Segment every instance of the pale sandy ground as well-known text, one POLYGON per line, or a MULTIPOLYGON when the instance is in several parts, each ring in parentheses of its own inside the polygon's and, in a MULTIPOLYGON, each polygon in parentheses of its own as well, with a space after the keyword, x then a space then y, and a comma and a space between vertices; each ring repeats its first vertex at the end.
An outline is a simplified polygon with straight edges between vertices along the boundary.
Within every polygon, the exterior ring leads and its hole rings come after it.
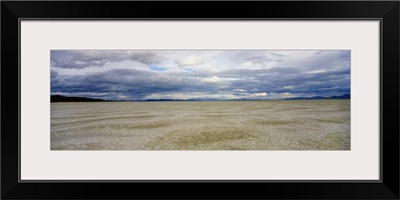
POLYGON ((236 101, 182 102, 119 102, 51 103, 51 150, 58 150, 350 150, 350 100, 288 100, 286 101, 236 101))

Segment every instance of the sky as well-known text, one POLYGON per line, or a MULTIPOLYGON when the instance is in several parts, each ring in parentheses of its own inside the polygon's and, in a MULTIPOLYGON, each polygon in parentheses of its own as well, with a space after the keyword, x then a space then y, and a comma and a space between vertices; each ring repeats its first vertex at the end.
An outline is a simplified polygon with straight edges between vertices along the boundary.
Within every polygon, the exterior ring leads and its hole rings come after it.
POLYGON ((199 99, 218 99, 222 100, 241 99, 280 99, 300 97, 328 96, 339 96, 345 94, 350 94, 350 50, 281 50, 277 51, 265 50, 51 50, 51 95, 97 98, 113 100, 178 99, 182 100, 199 99))

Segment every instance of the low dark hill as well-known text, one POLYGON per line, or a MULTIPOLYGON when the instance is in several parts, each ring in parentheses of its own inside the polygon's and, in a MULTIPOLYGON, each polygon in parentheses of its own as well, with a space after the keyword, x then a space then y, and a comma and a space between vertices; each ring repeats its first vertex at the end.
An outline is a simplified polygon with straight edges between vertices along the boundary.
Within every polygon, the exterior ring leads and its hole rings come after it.
POLYGON ((79 97, 69 97, 58 95, 51 95, 51 102, 106 102, 107 100, 91 98, 79 97))
POLYGON ((307 97, 309 98, 305 97, 292 98, 288 98, 285 100, 308 100, 317 99, 315 100, 322 99, 350 99, 350 94, 345 94, 341 96, 321 97, 323 96, 307 97))
POLYGON ((329 98, 333 99, 350 99, 350 94, 345 94, 341 96, 335 96, 329 98))

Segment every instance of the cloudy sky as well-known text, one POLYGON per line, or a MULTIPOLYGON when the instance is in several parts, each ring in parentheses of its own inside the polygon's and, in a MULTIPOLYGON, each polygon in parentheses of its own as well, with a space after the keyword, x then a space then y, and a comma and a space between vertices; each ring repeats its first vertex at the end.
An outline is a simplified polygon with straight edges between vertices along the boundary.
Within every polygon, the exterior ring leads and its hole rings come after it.
POLYGON ((206 50, 91 50, 51 50, 51 95, 57 95, 87 97, 114 100, 176 99, 277 99, 297 97, 328 96, 350 94, 350 50, 324 50, 320 51, 302 50, 291 51, 249 50, 230 50, 224 51, 206 50))

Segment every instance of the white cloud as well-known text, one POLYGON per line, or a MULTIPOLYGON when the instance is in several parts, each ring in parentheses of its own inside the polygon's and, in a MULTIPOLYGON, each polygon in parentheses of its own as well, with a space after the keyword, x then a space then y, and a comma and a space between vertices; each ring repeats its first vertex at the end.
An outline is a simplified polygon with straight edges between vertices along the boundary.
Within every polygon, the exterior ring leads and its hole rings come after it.
POLYGON ((212 94, 200 92, 177 93, 172 93, 174 92, 170 93, 156 93, 146 96, 147 99, 182 99, 186 100, 191 99, 241 99, 237 96, 229 93, 220 93, 212 94))
POLYGON ((218 76, 214 76, 212 77, 208 77, 201 80, 201 82, 208 83, 217 83, 222 81, 218 76))
POLYGON ((184 51, 166 50, 158 51, 146 50, 138 51, 134 50, 130 51, 78 51, 72 50, 70 51, 52 51, 51 70, 51 86, 52 92, 61 92, 72 95, 90 97, 100 96, 100 94, 91 94, 83 92, 105 92, 102 96, 112 99, 133 99, 158 98, 157 94, 161 94, 161 98, 225 98, 273 99, 314 96, 331 96, 342 93, 347 92, 350 87, 350 51, 326 51, 315 55, 316 51, 301 50, 291 51, 248 51, 224 51, 202 50, 184 51), (146 97, 151 94, 157 95, 153 97, 146 97), (124 94, 118 97, 118 93, 124 94))
POLYGON ((120 99, 126 99, 130 96, 122 95, 118 95, 117 97, 120 99))
POLYGON ((266 92, 263 92, 259 93, 254 93, 254 96, 259 97, 263 97, 267 96, 267 93, 266 92))
POLYGON ((291 85, 290 85, 288 86, 284 86, 281 88, 288 89, 292 89, 296 87, 291 85))
MULTIPOLYGON (((295 95, 289 92, 284 92, 286 93, 270 93, 269 96, 270 99, 278 99, 291 98, 298 97, 298 95, 295 95)), ((304 94, 298 94, 301 96, 304 94)))
POLYGON ((294 97, 291 93, 287 92, 280 94, 283 96, 281 97, 290 98, 294 97))
POLYGON ((180 67, 191 66, 200 65, 206 62, 197 57, 192 55, 189 56, 184 58, 185 59, 175 61, 176 64, 180 67))
POLYGON ((240 96, 241 98, 250 99, 258 99, 267 97, 268 94, 265 92, 249 93, 242 92, 241 94, 240 92, 240 96))
POLYGON ((246 90, 242 89, 238 89, 234 90, 242 93, 246 92, 246 90))
POLYGON ((329 71, 326 69, 316 69, 318 70, 314 70, 307 73, 311 74, 315 74, 327 72, 329 71))

